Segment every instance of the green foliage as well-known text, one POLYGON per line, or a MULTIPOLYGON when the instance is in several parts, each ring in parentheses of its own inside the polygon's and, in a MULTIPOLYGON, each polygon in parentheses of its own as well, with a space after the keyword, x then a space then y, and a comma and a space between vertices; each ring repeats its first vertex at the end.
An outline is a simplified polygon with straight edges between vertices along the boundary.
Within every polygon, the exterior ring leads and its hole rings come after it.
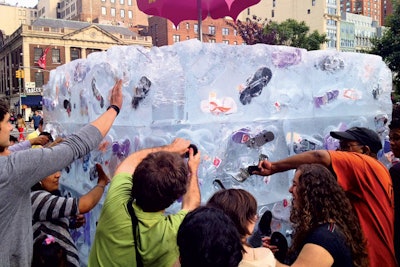
POLYGON ((372 41, 373 46, 370 52, 371 54, 375 54, 381 56, 393 73, 394 99, 399 99, 400 91, 400 40, 400 5, 396 5, 394 12, 390 17, 389 15, 386 26, 388 28, 380 39, 375 38, 372 41))
POLYGON ((328 41, 325 34, 319 34, 316 30, 310 34, 309 33, 310 28, 306 25, 304 21, 300 22, 300 23, 292 19, 288 19, 281 23, 274 22, 265 20, 261 22, 261 19, 254 17, 253 20, 247 19, 246 22, 237 21, 236 24, 229 24, 234 27, 245 42, 250 45, 257 43, 261 43, 275 45, 283 45, 303 48, 309 50, 316 50, 320 49, 320 45, 328 41))

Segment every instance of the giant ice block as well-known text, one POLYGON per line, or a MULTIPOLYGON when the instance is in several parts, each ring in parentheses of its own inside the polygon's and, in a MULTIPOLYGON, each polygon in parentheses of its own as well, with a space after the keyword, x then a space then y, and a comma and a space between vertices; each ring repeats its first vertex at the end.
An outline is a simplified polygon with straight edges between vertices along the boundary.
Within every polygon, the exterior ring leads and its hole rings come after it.
MULTIPOLYGON (((291 47, 262 45, 244 46, 233 46, 222 44, 207 44, 192 40, 170 46, 154 47, 149 50, 139 46, 124 46, 112 47, 108 51, 89 54, 87 59, 76 60, 52 70, 43 98, 46 127, 54 136, 66 136, 99 116, 109 105, 108 94, 117 79, 122 79, 124 100, 123 107, 112 128, 99 149, 76 161, 62 172, 62 186, 67 195, 81 195, 90 190, 96 183, 95 162, 101 163, 110 174, 127 155, 142 148, 167 144, 177 137, 189 138, 202 152, 202 161, 199 173, 202 198, 203 203, 220 187, 246 189, 256 197, 261 213, 267 208, 273 210, 275 220, 272 226, 283 232, 290 207, 290 196, 288 192, 293 172, 280 173, 270 177, 248 176, 247 167, 258 163, 259 158, 268 158, 273 161, 301 152, 314 149, 336 149, 338 143, 328 136, 331 130, 344 130, 353 126, 363 126, 378 130, 383 139, 387 133, 381 120, 391 114, 391 73, 379 56, 356 53, 341 53, 329 50, 309 52, 305 50, 291 47)), ((88 225, 74 233, 81 253, 81 259, 85 264, 101 205, 87 215, 88 225)), ((170 207, 171 212, 178 209, 179 202, 170 207)))

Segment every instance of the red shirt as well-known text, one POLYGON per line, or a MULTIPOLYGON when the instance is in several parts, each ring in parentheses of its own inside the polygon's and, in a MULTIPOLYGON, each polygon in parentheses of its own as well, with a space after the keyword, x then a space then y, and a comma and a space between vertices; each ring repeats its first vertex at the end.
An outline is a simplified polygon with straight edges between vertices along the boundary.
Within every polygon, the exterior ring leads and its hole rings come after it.
POLYGON ((370 266, 383 266, 388 267, 393 266, 397 266, 395 257, 393 235, 394 237, 394 200, 392 183, 390 175, 386 167, 375 159, 369 156, 358 153, 334 151, 329 151, 332 167, 337 177, 338 182, 346 192, 357 213, 364 235, 367 241, 367 248, 370 262, 370 266))

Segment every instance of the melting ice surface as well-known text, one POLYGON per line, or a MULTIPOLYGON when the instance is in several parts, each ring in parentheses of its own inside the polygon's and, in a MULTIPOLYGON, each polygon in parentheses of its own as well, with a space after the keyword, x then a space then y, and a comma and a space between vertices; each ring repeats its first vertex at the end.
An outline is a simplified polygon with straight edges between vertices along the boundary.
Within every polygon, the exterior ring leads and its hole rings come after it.
MULTIPOLYGON (((75 60, 52 71, 49 82, 45 87, 43 99, 47 129, 55 136, 66 136, 99 116, 109 105, 108 94, 117 79, 123 79, 124 102, 120 114, 99 149, 77 160, 64 170, 61 182, 66 195, 79 196, 89 191, 96 183, 95 163, 102 163, 108 173, 112 174, 116 167, 128 154, 143 148, 168 144, 176 137, 189 138, 202 153, 202 163, 199 171, 200 185, 203 204, 220 187, 246 189, 257 198, 260 215, 267 209, 272 210, 274 217, 272 228, 285 234, 290 206, 290 195, 288 191, 294 171, 276 174, 271 177, 248 176, 247 167, 266 157, 273 161, 304 151, 316 149, 336 149, 338 142, 328 136, 331 130, 344 130, 353 126, 362 126, 377 130, 384 140, 387 134, 380 118, 387 117, 391 112, 391 73, 379 56, 354 53, 341 53, 334 51, 308 51, 292 47, 260 45, 246 46, 231 46, 223 44, 206 44, 191 40, 164 47, 155 47, 149 50, 139 46, 112 47, 106 52, 91 53, 87 59, 75 60)), ((81 255, 81 260, 85 265, 95 231, 95 225, 101 209, 101 203, 87 215, 89 225, 73 233, 81 255)), ((178 201, 169 209, 172 213, 180 208, 178 201)))

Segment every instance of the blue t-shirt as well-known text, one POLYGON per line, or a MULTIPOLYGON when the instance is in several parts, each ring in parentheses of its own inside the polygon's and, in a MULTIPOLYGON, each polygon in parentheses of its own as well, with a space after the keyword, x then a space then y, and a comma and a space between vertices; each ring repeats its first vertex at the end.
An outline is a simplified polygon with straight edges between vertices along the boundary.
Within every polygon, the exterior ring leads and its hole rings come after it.
POLYGON ((32 118, 34 126, 34 127, 38 127, 39 125, 39 121, 40 123, 41 116, 37 115, 33 115, 32 118))
POLYGON ((351 267, 353 266, 351 253, 351 249, 346 245, 345 241, 345 237, 337 225, 335 224, 325 223, 327 224, 322 224, 311 232, 305 240, 304 244, 310 243, 318 245, 322 247, 328 251, 334 260, 332 267, 351 267))

